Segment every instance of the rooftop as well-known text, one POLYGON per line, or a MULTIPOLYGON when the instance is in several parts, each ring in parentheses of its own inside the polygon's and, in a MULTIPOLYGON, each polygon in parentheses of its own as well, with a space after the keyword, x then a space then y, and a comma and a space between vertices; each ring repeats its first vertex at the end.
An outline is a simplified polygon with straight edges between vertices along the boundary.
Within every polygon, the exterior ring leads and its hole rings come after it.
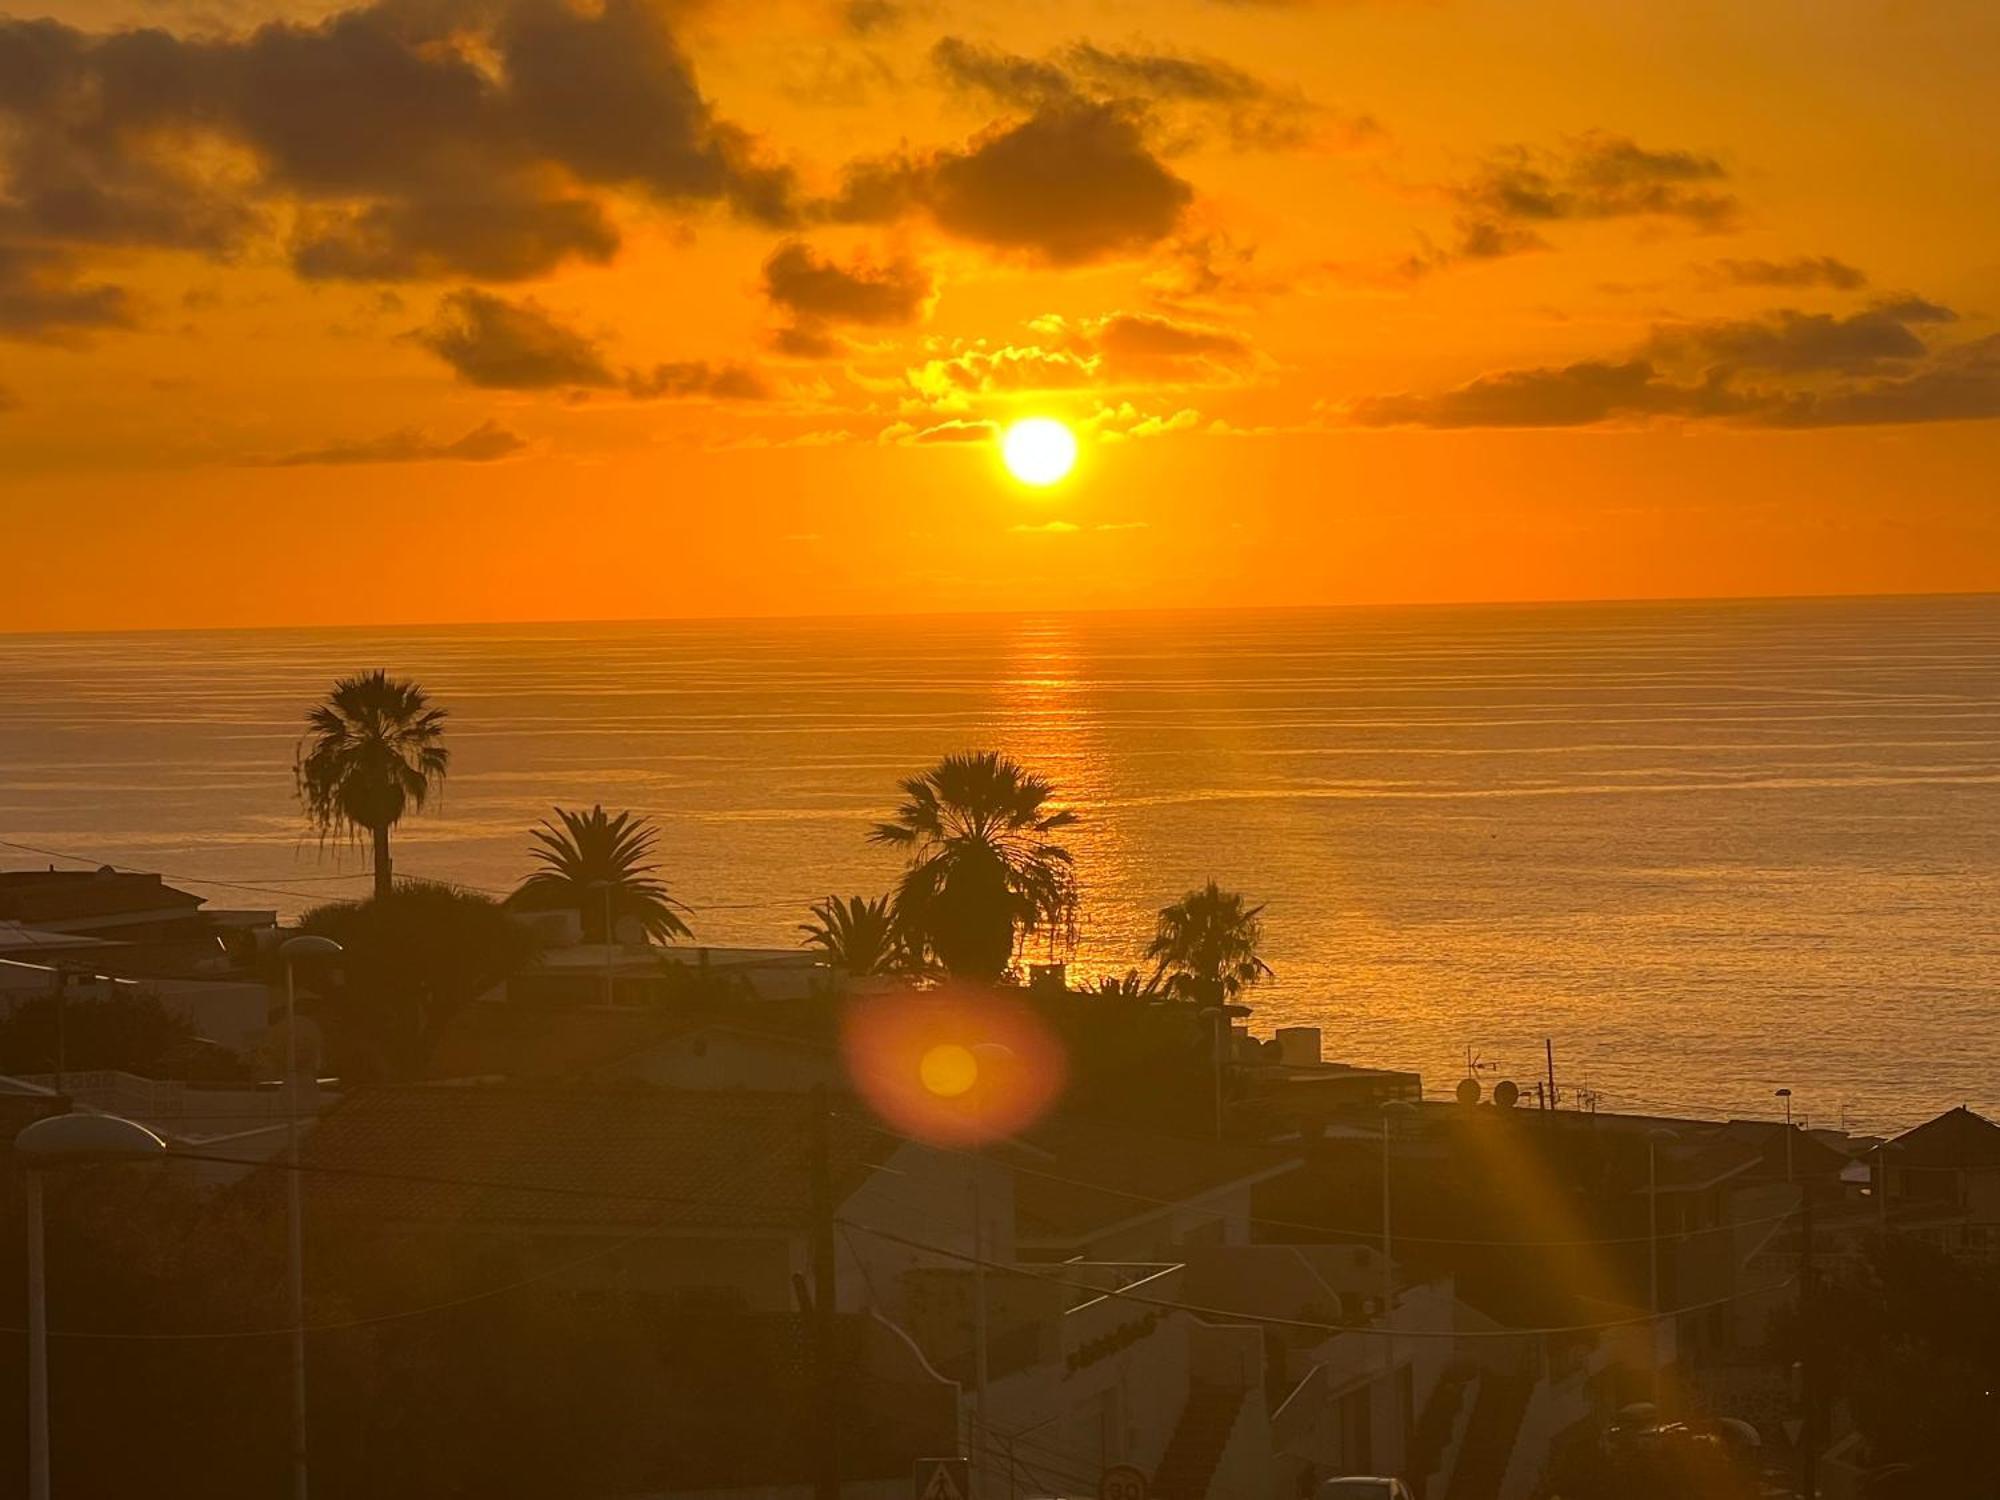
POLYGON ((202 905, 203 898, 166 885, 158 874, 127 872, 105 866, 93 871, 43 870, 0 871, 0 919, 33 925, 126 914, 158 914, 164 910, 189 915, 202 905))
MULTIPOLYGON (((337 1212, 408 1222, 704 1228, 739 1227, 797 1228, 809 1218, 809 1095, 553 1087, 418 1085, 358 1091, 321 1121, 307 1142, 306 1165, 324 1172, 311 1178, 314 1201, 337 1212)), ((828 1124, 835 1201, 843 1200, 898 1144, 882 1131, 836 1115, 828 1124)))
POLYGON ((1890 1166, 1955 1170, 2000 1168, 2000 1126, 1961 1105, 1899 1136, 1889 1143, 1890 1166))

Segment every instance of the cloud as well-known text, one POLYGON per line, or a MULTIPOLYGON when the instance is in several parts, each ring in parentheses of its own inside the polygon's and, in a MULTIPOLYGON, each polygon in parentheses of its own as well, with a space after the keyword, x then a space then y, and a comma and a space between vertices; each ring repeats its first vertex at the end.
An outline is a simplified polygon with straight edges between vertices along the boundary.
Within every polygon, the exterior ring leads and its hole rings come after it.
POLYGON ((84 282, 72 257, 57 250, 0 243, 0 338, 49 343, 80 345, 96 332, 130 326, 136 320, 132 301, 124 289, 110 284, 84 282))
POLYGON ((1099 362, 1088 354, 1046 349, 1038 345, 1008 346, 995 348, 973 347, 945 357, 932 359, 907 371, 908 384, 934 404, 943 406, 962 405, 966 396, 1057 391, 1088 387, 1097 381, 1099 362))
POLYGON ((1145 412, 1128 401, 1112 406, 1101 406, 1079 424, 1080 429, 1107 443, 1139 439, 1195 430, 1200 425, 1200 413, 1188 407, 1166 414, 1145 412))
POLYGON ((1089 102, 1112 103, 1139 110, 1178 146, 1218 133, 1238 150, 1291 149, 1306 145, 1333 131, 1354 140, 1377 132, 1374 122, 1363 117, 1340 117, 1316 106, 1297 91, 1280 89, 1227 62, 1180 53, 1110 48, 1082 40, 1035 59, 949 35, 933 45, 932 65, 955 89, 980 93, 1007 107, 1034 110, 1089 102))
POLYGON ((1796 257, 1785 261, 1723 258, 1697 269, 1712 283, 1738 286, 1796 289, 1822 287, 1838 290, 1854 290, 1866 285, 1868 278, 1865 272, 1830 255, 1796 257))
POLYGON ((773 394, 764 378, 752 368, 737 362, 679 361, 656 364, 648 370, 627 372, 620 385, 626 393, 640 399, 704 397, 723 400, 754 401, 767 399, 773 394))
POLYGON ((1768 406, 1758 418, 1767 425, 1794 428, 2000 419, 2000 335, 1991 335, 1941 352, 1929 366, 1907 374, 1889 376, 1829 390, 1800 393, 1768 406))
POLYGON ((605 0, 587 7, 562 0, 375 0, 308 23, 273 21, 244 34, 185 37, 155 29, 89 33, 56 21, 0 21, 0 240, 49 245, 166 247, 229 256, 267 224, 295 222, 293 265, 305 277, 513 280, 542 274, 569 260, 606 261, 619 245, 608 195, 629 192, 673 208, 715 203, 759 224, 791 223, 796 192, 789 172, 764 160, 750 134, 713 112, 671 27, 675 8, 645 0, 605 0))
POLYGON ((1908 298, 1842 317, 1781 309, 1755 319, 1709 321, 1656 329, 1648 348, 1655 357, 1776 373, 1830 372, 1857 373, 1924 356, 1927 345, 1912 325, 1952 321, 1956 315, 1949 309, 1920 298, 1908 298))
POLYGON ((817 255, 802 241, 787 241, 764 264, 765 293, 770 303, 790 314, 790 322, 776 337, 781 351, 805 357, 827 357, 844 347, 828 331, 835 326, 893 327, 915 323, 926 314, 934 289, 933 277, 912 262, 901 258, 880 266, 862 258, 845 267, 817 255))
POLYGON ((1086 337, 1103 356, 1107 372, 1112 379, 1135 379, 1166 383, 1211 383, 1224 372, 1242 369, 1254 359, 1248 340, 1224 330, 1150 314, 1116 313, 1090 326, 1086 337))
POLYGON ((867 37, 883 35, 899 30, 917 15, 928 12, 933 7, 925 0, 841 0, 837 11, 842 28, 854 36, 867 37))
POLYGON ((924 213, 949 235, 1013 257, 1047 265, 1070 266, 1139 254, 1172 235, 1193 195, 1192 187, 1166 167, 1148 146, 1137 111, 1113 103, 1052 103, 1020 121, 996 125, 960 148, 856 162, 848 166, 841 194, 821 212, 847 222, 885 222, 913 213, 924 213))
POLYGON ((444 298, 432 323, 416 335, 418 341, 442 359, 468 384, 490 389, 537 390, 567 387, 610 387, 618 382, 595 341, 558 321, 531 298, 517 303, 473 288, 464 288, 444 298))
POLYGON ((500 283, 537 276, 570 259, 603 264, 616 254, 620 240, 601 203, 583 196, 541 197, 516 191, 511 185, 468 183, 463 191, 372 205, 352 212, 309 218, 293 249, 293 267, 305 278, 388 281, 423 280, 463 276, 500 283))
POLYGON ((1498 372, 1443 392, 1366 397, 1348 408, 1348 419, 1363 426, 1486 427, 1573 427, 1664 416, 1793 429, 2000 418, 2000 334, 1933 350, 1911 325, 1948 323, 1952 311, 1922 298, 1902 298, 1844 319, 1780 310, 1756 320, 1726 321, 1656 330, 1647 347, 1632 358, 1498 372), (1700 370, 1677 377, 1673 365, 1700 370))
POLYGON ((1669 220, 1706 234, 1733 228, 1740 215, 1740 200, 1721 186, 1729 174, 1718 159, 1684 149, 1649 149, 1624 136, 1598 131, 1574 137, 1555 149, 1515 146, 1491 153, 1466 177, 1445 187, 1445 197, 1457 207, 1454 242, 1445 247, 1430 245, 1384 267, 1328 266, 1328 270, 1349 280, 1382 285, 1411 282, 1454 263, 1497 259, 1550 247, 1543 231, 1561 223, 1629 219, 1669 220))
POLYGON ((892 424, 881 431, 876 441, 885 445, 913 446, 920 445, 973 443, 991 441, 998 428, 993 422, 953 419, 926 427, 905 421, 892 424))
POLYGON ((906 371, 908 384, 935 407, 964 407, 975 396, 1028 394, 1091 388, 1212 386, 1236 382, 1252 368, 1257 358, 1248 341, 1227 330, 1152 314, 1121 312, 1078 322, 1054 315, 1033 320, 1029 325, 1039 340, 1032 344, 944 346, 951 350, 906 371))
POLYGON ((1279 279, 1260 273, 1255 266, 1257 247, 1240 243, 1224 230, 1181 235, 1167 246, 1162 260, 1143 282, 1149 292, 1163 305, 1241 304, 1282 289, 1279 279))
POLYGON ((438 461, 491 462, 511 456, 526 448, 525 440, 490 420, 454 441, 441 443, 414 429, 405 429, 370 440, 333 443, 321 448, 294 453, 269 461, 276 466, 342 465, 438 461))
POLYGON ((1651 362, 1639 359, 1621 362, 1587 361, 1562 367, 1518 370, 1483 376, 1453 390, 1430 395, 1404 394, 1365 398, 1351 406, 1350 419, 1362 426, 1487 427, 1563 427, 1596 424, 1615 417, 1703 413, 1712 402, 1729 402, 1727 392, 1706 387, 1681 387, 1664 380, 1651 362))
POLYGON ((443 298, 432 322, 414 334, 415 339, 446 362, 465 383, 483 388, 528 391, 559 389, 617 389, 637 399, 706 397, 730 400, 760 400, 772 394, 761 376, 743 364, 700 361, 663 362, 646 369, 613 369, 596 340, 563 323, 531 298, 515 302, 468 286, 443 298))

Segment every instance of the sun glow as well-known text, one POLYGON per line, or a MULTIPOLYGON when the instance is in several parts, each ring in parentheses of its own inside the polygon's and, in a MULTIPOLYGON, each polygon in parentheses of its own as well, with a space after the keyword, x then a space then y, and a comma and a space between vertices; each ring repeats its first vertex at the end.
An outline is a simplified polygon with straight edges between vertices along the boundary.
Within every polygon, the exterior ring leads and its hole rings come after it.
POLYGON ((1018 421, 1008 428, 1002 439, 1002 456, 1008 471, 1023 483, 1039 487, 1052 485, 1068 475, 1075 463, 1078 451, 1076 438, 1067 426, 1053 418, 1033 417, 1018 421))

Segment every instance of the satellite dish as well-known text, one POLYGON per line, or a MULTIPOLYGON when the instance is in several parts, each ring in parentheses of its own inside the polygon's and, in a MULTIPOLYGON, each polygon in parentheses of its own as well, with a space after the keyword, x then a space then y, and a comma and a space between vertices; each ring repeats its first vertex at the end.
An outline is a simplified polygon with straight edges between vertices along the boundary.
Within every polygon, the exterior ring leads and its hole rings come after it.
POLYGON ((1460 1104, 1469 1106, 1478 1103, 1482 1092, 1480 1083, 1476 1078, 1468 1077, 1459 1082, 1456 1088, 1456 1098, 1460 1104))
POLYGON ((1512 1109, 1517 1103, 1519 1096, 1518 1086, 1511 1080, 1502 1080, 1496 1086, 1494 1092, 1494 1104, 1501 1109, 1512 1109))

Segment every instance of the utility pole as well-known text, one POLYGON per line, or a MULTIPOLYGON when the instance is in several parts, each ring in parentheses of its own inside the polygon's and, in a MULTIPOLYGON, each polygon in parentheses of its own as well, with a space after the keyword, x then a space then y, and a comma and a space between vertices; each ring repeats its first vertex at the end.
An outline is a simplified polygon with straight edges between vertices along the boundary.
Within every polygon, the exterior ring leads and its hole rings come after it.
POLYGON ((1545 1038, 1545 1051, 1547 1072, 1548 1106, 1551 1111, 1557 1107, 1557 1099, 1552 1038, 1545 1038))
POLYGON ((1810 1177, 1800 1182, 1802 1245, 1799 1274, 1799 1320, 1802 1331, 1801 1366, 1802 1422, 1800 1432, 1800 1493, 1803 1500, 1816 1500, 1819 1407, 1817 1346, 1820 1334, 1814 1320, 1816 1309, 1814 1252, 1813 1183, 1810 1177))
POLYGON ((50 966, 53 977, 54 1034, 55 1044, 54 1069, 54 1093, 60 1097, 65 1093, 66 1081, 66 991, 69 974, 58 962, 50 966))
POLYGON ((810 1243, 813 1278, 811 1315, 815 1367, 816 1447, 814 1500, 839 1500, 841 1471, 837 1401, 838 1375, 835 1364, 836 1269, 834 1239, 834 1208, 830 1156, 830 1104, 826 1086, 817 1084, 809 1094, 810 1243))

